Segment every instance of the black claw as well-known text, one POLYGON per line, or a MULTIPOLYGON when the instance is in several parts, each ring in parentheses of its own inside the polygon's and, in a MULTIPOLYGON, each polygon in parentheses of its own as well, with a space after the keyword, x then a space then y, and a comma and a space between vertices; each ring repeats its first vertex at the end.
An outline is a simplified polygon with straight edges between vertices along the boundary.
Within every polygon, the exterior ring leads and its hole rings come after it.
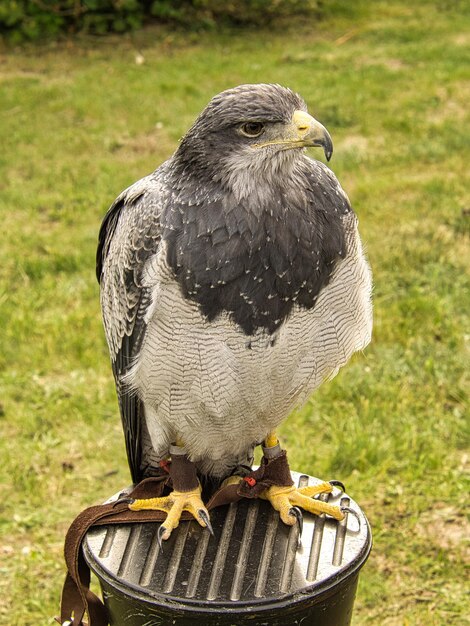
POLYGON ((329 483, 331 485, 334 487, 338 487, 344 494, 346 491, 345 485, 340 481, 336 480, 335 480, 330 480, 329 483))
POLYGON ((289 515, 296 517, 297 521, 299 525, 299 536, 301 536, 303 531, 303 518, 302 511, 297 507, 292 507, 289 511, 289 515))
POLYGON ((159 546, 160 549, 163 553, 163 536, 167 530, 164 526, 165 525, 161 524, 157 532, 157 539, 159 546))
POLYGON ((121 503, 127 504, 129 505, 134 503, 136 499, 128 497, 123 497, 116 501, 116 503, 122 504, 121 503))
POLYGON ((207 513, 204 509, 200 509, 198 512, 198 516, 203 522, 210 533, 214 538, 214 533, 210 520, 210 519, 207 513))
POLYGON ((343 514, 348 513, 354 516, 358 522, 359 527, 358 530, 360 530, 361 526, 361 520, 359 514, 355 510, 350 507, 346 506, 341 506, 340 509, 343 514))

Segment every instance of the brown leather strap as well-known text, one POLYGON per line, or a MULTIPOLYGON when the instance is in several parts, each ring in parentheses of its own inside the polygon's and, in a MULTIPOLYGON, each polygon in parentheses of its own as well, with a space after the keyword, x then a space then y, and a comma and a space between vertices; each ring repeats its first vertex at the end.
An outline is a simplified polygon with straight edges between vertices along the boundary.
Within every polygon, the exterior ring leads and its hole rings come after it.
MULTIPOLYGON (((90 581, 90 570, 84 558, 81 547, 84 536, 91 527, 96 525, 156 521, 163 521, 165 514, 159 511, 130 511, 126 499, 121 499, 114 502, 90 507, 81 512, 72 523, 66 535, 64 550, 65 561, 68 569, 62 592, 60 618, 55 618, 58 623, 62 624, 71 622, 72 626, 87 626, 83 620, 84 614, 88 614, 88 626, 108 626, 108 620, 105 607, 100 599, 89 589, 90 581)), ((144 498, 155 497, 162 494, 168 476, 162 476, 143 480, 127 497, 138 498, 144 498)))
POLYGON ((113 516, 128 508, 126 504, 122 503, 115 506, 111 504, 91 507, 82 512, 73 522, 66 536, 64 554, 68 571, 62 592, 60 624, 72 620, 73 626, 85 626, 83 621, 84 613, 88 613, 90 626, 107 626, 108 622, 105 609, 100 599, 89 590, 90 578, 90 571, 85 562, 81 548, 83 538, 89 528, 104 518, 109 519, 113 516))

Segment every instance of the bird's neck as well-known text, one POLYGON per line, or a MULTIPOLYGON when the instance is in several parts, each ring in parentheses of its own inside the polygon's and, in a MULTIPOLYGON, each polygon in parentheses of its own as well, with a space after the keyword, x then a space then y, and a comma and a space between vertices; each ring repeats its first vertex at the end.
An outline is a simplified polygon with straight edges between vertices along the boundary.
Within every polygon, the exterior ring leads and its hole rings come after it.
POLYGON ((238 154, 225 156, 219 169, 218 181, 225 191, 233 194, 237 202, 244 202, 249 201, 254 206, 264 207, 271 204, 281 196, 284 191, 290 188, 299 163, 299 154, 293 151, 277 152, 269 159, 263 158, 250 147, 251 154, 244 156, 238 154))
POLYGON ((210 158, 203 159, 201 155, 195 154, 191 155, 176 153, 173 158, 172 177, 170 185, 175 195, 184 203, 195 203, 217 201, 228 195, 234 196, 236 203, 249 201, 250 205, 262 208, 273 204, 277 197, 296 184, 296 179, 302 167, 303 154, 298 150, 293 150, 275 153, 270 159, 263 158, 250 147, 245 154, 225 154, 215 163, 211 163, 210 158))

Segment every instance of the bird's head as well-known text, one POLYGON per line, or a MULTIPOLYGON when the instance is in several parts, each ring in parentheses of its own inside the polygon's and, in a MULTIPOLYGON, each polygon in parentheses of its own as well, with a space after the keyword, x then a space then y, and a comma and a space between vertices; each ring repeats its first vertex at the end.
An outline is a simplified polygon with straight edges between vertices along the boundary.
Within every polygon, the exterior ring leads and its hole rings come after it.
POLYGON ((182 140, 175 156, 186 164, 190 163, 199 174, 207 175, 226 186, 232 186, 243 178, 246 184, 248 172, 255 173, 260 181, 260 173, 265 173, 268 180, 270 175, 278 175, 308 147, 318 146, 323 147, 326 158, 330 160, 333 150, 332 140, 325 127, 308 114, 306 104, 300 96, 289 89, 276 84, 246 84, 225 91, 215 96, 201 113, 182 140))

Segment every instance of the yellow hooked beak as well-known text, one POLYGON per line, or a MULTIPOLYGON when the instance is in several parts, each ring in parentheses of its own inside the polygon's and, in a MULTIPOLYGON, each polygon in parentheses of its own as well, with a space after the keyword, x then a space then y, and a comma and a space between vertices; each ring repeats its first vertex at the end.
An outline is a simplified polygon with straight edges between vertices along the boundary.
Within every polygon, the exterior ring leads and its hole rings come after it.
POLYGON ((299 139, 304 142, 306 146, 320 146, 324 148, 325 157, 329 161, 333 152, 333 145, 331 137, 325 127, 309 114, 300 110, 294 112, 292 119, 292 122, 296 129, 299 139))
POLYGON ((291 122, 287 127, 287 133, 281 137, 268 141, 256 144, 252 147, 261 148, 270 145, 284 145, 284 149, 319 146, 323 147, 326 159, 329 161, 333 152, 333 145, 331 137, 325 127, 309 114, 301 110, 296 110, 293 114, 291 122))

